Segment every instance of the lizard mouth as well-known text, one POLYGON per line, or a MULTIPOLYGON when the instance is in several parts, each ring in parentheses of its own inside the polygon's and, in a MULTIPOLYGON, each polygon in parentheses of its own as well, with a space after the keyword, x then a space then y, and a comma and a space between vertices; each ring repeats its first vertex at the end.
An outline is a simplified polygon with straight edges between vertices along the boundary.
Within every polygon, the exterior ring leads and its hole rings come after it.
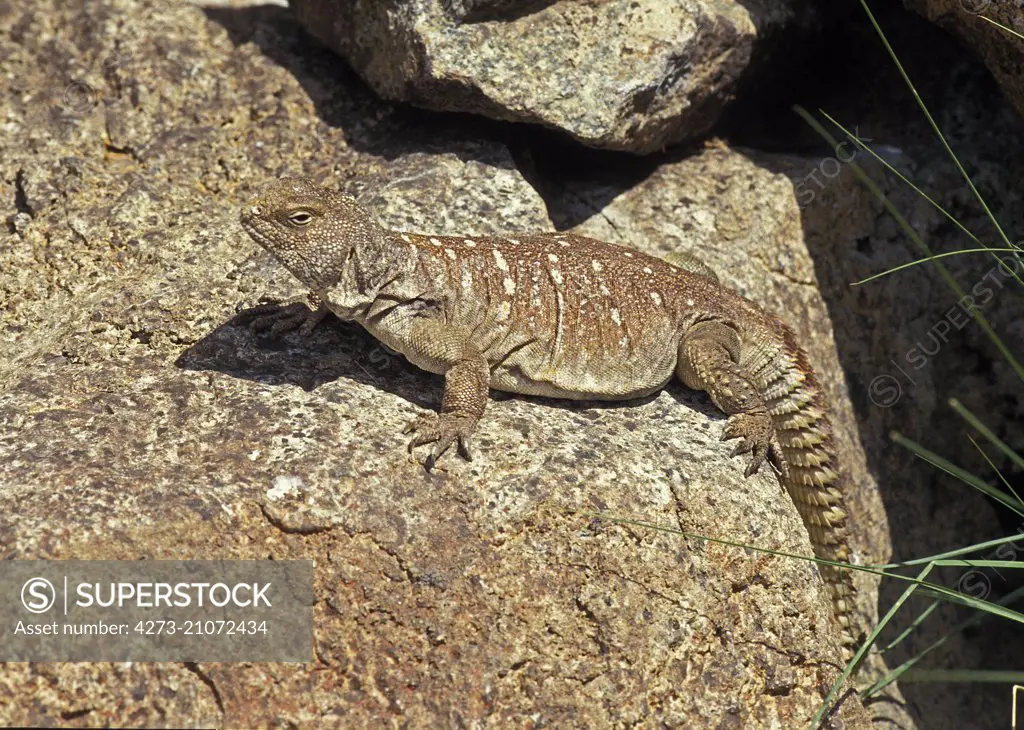
POLYGON ((259 209, 255 204, 244 207, 240 222, 243 228, 252 240, 262 248, 270 253, 302 282, 308 284, 312 278, 312 267, 297 248, 290 246, 280 246, 273 234, 274 230, 274 224, 257 217, 259 209))

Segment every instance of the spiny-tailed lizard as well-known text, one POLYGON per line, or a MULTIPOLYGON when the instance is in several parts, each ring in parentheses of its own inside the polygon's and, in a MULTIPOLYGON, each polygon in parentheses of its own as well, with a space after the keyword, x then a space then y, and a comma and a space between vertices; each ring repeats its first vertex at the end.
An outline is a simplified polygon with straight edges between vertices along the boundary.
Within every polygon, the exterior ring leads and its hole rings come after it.
MULTIPOLYGON (((267 184, 241 211, 241 222, 247 233, 311 290, 307 302, 257 307, 242 314, 255 330, 278 332, 297 327, 306 334, 328 313, 358 323, 383 344, 403 354, 413 365, 446 378, 440 412, 419 417, 406 430, 415 433, 408 448, 434 443, 426 462, 428 470, 453 443, 470 459, 469 440, 485 410, 490 389, 555 398, 606 400, 636 399, 662 389, 675 373, 687 387, 705 392, 728 417, 722 439, 740 439, 732 455, 751 454, 746 476, 754 475, 767 460, 774 466, 807 528, 817 557, 847 563, 851 557, 841 475, 824 398, 805 354, 786 324, 720 283, 700 267, 682 268, 643 253, 570 233, 513 234, 502 236, 434 236, 386 230, 351 197, 297 177, 267 184)), ((854 643, 853 583, 849 571, 822 564, 847 656, 854 643)))

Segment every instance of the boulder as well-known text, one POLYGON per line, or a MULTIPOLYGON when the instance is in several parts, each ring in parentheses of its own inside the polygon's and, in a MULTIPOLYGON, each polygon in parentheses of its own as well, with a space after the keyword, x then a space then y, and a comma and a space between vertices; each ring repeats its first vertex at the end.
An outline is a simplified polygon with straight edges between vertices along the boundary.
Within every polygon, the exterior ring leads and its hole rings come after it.
POLYGON ((1024 116, 1024 20, 1024 5, 1015 0, 905 0, 905 5, 958 37, 972 49, 984 62, 998 82, 1005 94, 1020 114, 1024 116))
MULTIPOLYGON (((719 437, 724 420, 706 398, 675 385, 654 398, 617 406, 496 397, 480 429, 475 462, 452 458, 431 474, 406 454, 402 425, 438 402, 442 380, 408 366, 355 327, 330 322, 308 339, 263 340, 229 323, 236 306, 265 294, 281 297, 302 293, 291 277, 248 239, 236 222, 239 207, 268 178, 300 173, 357 194, 392 225, 480 233, 552 226, 543 203, 500 142, 438 130, 424 143, 422 126, 371 96, 352 76, 331 76, 332 59, 298 50, 298 28, 284 9, 218 10, 105 1, 0 6, 6 134, 0 140, 4 240, 0 248, 0 493, 3 558, 154 559, 313 559, 315 596, 312 664, 125 663, 6 664, 0 667, 0 722, 7 725, 340 726, 574 725, 598 727, 655 722, 670 726, 798 727, 808 723, 838 672, 839 647, 823 584, 813 565, 605 518, 639 519, 677 530, 803 554, 811 550, 795 510, 769 472, 748 480, 719 437)), ((834 718, 850 729, 870 723, 856 696, 846 696, 834 718)))
POLYGON ((296 0, 290 4, 308 31, 342 56, 379 95, 429 109, 476 113, 495 119, 541 125, 561 131, 584 144, 600 148, 645 153, 705 133, 720 116, 743 79, 755 71, 754 61, 784 47, 780 40, 785 32, 807 30, 817 16, 810 4, 800 0, 766 3, 727 1, 678 3, 655 0, 610 0, 602 3, 579 0, 456 0, 356 2, 296 0))

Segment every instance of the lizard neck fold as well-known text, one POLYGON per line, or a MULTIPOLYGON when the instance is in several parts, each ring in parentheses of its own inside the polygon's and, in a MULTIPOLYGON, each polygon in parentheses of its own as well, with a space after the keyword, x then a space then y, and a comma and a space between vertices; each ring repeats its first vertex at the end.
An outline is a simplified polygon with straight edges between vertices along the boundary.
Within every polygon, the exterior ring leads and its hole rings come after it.
POLYGON ((385 289, 408 274, 412 263, 412 254, 404 248, 392 232, 375 225, 375 229, 356 239, 356 243, 349 250, 336 281, 317 292, 335 314, 346 320, 362 322, 385 289))

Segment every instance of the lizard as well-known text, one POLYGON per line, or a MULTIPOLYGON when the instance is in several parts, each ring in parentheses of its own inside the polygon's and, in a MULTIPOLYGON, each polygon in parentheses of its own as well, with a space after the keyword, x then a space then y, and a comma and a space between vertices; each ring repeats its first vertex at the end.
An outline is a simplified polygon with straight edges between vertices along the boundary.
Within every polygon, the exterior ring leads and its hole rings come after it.
MULTIPOLYGON (((826 400, 808 359, 791 329, 775 316, 725 286, 697 258, 682 259, 682 266, 624 247, 565 232, 479 236, 437 236, 387 230, 353 198, 303 178, 282 178, 266 185, 241 208, 240 224, 253 240, 270 253, 310 291, 305 301, 264 304, 241 313, 236 321, 273 334, 297 328, 306 335, 328 314, 356 323, 419 368, 445 377, 440 411, 415 418, 407 427, 409 451, 433 443, 424 463, 428 471, 454 443, 465 458, 472 459, 471 438, 487 406, 490 389, 562 399, 629 400, 659 392, 675 375, 686 387, 706 393, 727 418, 721 440, 738 439, 732 456, 749 454, 748 478, 769 462, 792 499, 808 531, 816 557, 849 564, 851 552, 844 495, 847 481, 839 465, 826 400)), ((823 563, 821 569, 841 631, 844 658, 849 658, 856 643, 854 636, 854 587, 850 570, 823 563)))

